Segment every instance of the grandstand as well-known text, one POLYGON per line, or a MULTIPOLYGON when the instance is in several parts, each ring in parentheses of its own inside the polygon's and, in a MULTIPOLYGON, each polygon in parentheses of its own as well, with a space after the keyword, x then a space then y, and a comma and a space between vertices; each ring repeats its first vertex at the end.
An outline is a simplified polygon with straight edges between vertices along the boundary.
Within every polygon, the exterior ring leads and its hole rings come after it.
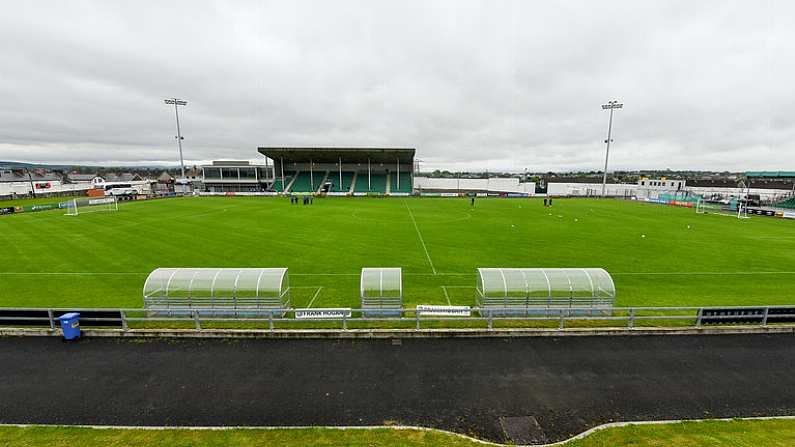
POLYGON ((260 147, 257 151, 273 161, 275 177, 270 189, 276 192, 305 193, 326 193, 334 195, 354 194, 358 195, 371 194, 410 194, 413 189, 414 163, 415 148, 336 148, 314 147, 260 147))
POLYGON ((355 172, 345 171, 340 173, 336 172, 330 173, 326 181, 327 188, 327 192, 340 193, 346 193, 350 192, 355 172))

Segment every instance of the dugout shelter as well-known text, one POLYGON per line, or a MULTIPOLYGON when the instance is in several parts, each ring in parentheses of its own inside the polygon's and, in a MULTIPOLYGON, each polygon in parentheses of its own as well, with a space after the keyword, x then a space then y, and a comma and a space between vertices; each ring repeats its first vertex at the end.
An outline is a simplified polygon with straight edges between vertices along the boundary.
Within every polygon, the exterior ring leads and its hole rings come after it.
POLYGON ((400 316, 403 303, 402 268, 363 268, 361 272, 360 281, 360 290, 361 308, 368 311, 364 316, 400 316))
POLYGON ((482 315, 511 315, 544 314, 558 312, 563 309, 594 310, 604 310, 612 308, 615 301, 616 291, 612 278, 606 270, 599 268, 477 268, 476 300, 482 315))
POLYGON ((205 315, 227 315, 242 316, 266 313, 282 316, 290 304, 290 288, 287 268, 158 268, 150 273, 144 284, 143 293, 144 307, 149 313, 173 315, 189 314, 195 311, 205 315))

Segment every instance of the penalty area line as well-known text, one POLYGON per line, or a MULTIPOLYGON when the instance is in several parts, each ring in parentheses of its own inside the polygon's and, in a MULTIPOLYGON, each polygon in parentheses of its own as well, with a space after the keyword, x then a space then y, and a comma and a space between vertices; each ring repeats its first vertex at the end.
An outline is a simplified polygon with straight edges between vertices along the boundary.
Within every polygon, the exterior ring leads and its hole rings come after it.
POLYGON ((452 305, 446 286, 442 285, 441 287, 443 291, 448 304, 448 305, 452 305))
POLYGON ((309 303, 307 307, 307 308, 311 308, 314 302, 319 295, 323 287, 321 286, 317 288, 317 289, 309 303))

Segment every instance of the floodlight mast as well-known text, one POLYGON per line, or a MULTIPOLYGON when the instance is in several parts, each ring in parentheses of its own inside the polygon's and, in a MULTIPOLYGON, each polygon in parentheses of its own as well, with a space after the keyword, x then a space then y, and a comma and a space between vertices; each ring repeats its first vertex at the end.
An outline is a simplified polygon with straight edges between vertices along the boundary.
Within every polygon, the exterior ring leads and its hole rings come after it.
POLYGON ((182 179, 185 179, 185 171, 184 167, 183 154, 181 142, 184 139, 181 135, 179 119, 178 114, 178 106, 185 106, 187 103, 187 101, 176 98, 171 98, 163 100, 167 104, 173 104, 175 109, 175 113, 177 130, 178 135, 176 136, 178 142, 180 162, 181 173, 182 179))
POLYGON ((612 142, 611 135, 612 129, 613 113, 614 109, 620 109, 623 107, 623 103, 620 103, 616 100, 612 100, 605 104, 601 105, 602 109, 605 110, 609 109, 610 113, 607 139, 605 140, 606 146, 605 164, 604 167, 602 189, 601 196, 605 198, 606 192, 606 185, 608 164, 610 144, 612 142))

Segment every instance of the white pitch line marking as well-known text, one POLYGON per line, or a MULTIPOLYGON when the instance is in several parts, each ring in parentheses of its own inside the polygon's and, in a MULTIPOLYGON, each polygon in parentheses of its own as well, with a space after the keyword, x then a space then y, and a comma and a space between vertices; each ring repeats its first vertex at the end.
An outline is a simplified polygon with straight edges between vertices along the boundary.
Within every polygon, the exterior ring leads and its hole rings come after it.
POLYGON ((403 203, 406 208, 407 209, 416 231, 424 251, 427 259, 432 269, 434 275, 438 274, 436 270, 429 255, 426 245, 419 229, 413 214, 410 208, 407 203, 403 199, 403 203))
MULTIPOLYGON (((720 275, 794 275, 795 271, 760 271, 756 272, 610 272, 611 275, 720 275)), ((0 272, 0 275, 41 276, 98 275, 147 275, 152 272, 0 272)), ((420 273, 404 272, 403 276, 474 276, 476 272, 464 273, 420 273)), ((290 276, 359 276, 361 273, 290 273, 290 276)), ((471 287, 473 286, 446 286, 450 288, 471 287)), ((313 286, 302 286, 305 287, 315 287, 313 286)))
POLYGON ((319 287, 318 287, 315 293, 309 303, 307 307, 307 308, 311 308, 315 300, 318 296, 323 287, 321 286, 319 287))
POLYGON ((452 305, 448 292, 446 286, 442 285, 441 288, 443 289, 445 297, 447 301, 448 305, 452 305))

